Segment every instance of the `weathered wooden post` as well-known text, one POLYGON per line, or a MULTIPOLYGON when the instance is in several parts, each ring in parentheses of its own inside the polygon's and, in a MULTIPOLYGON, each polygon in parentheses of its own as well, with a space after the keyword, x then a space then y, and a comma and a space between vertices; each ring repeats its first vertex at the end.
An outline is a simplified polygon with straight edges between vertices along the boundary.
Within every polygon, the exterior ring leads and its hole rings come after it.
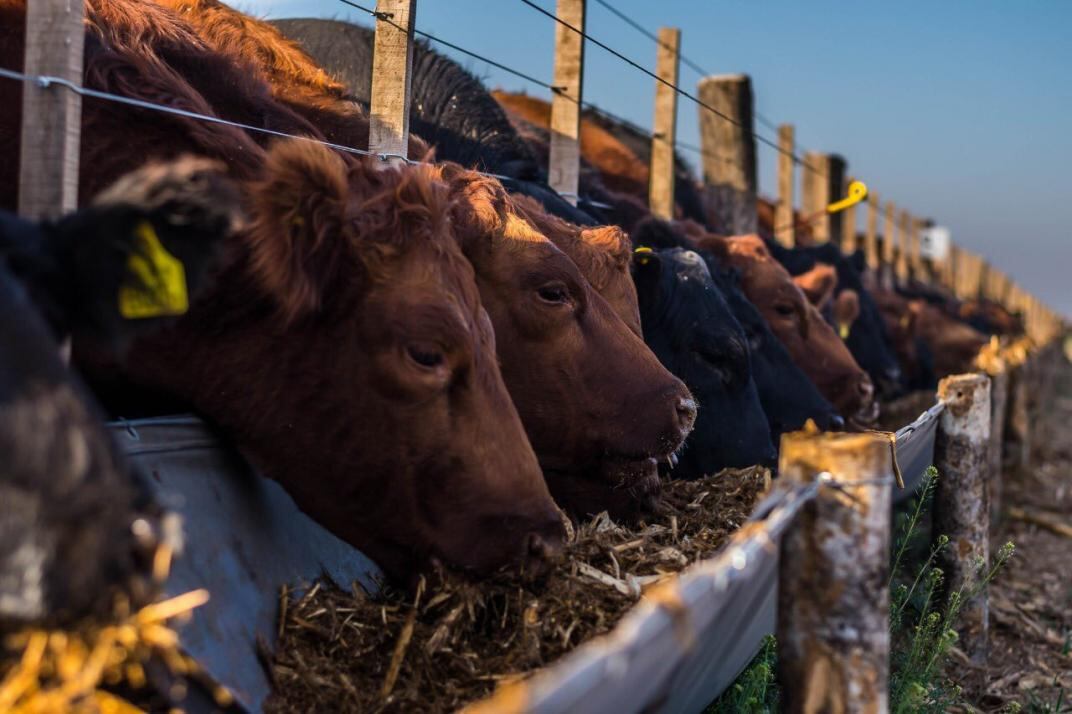
POLYGON ((778 130, 779 144, 777 184, 778 188, 778 201, 775 212, 775 237, 782 246, 789 248, 795 247, 794 193, 795 177, 795 161, 794 126, 789 124, 782 124, 778 130))
MULTIPOLYGON (((854 205, 841 212, 842 229, 841 234, 840 246, 843 252, 850 255, 856 251, 858 247, 856 222, 858 205, 854 205)), ((854 180, 850 175, 845 182, 846 186, 851 185, 854 180)))
MULTIPOLYGON (((23 216, 36 219, 57 216, 77 208, 81 118, 81 95, 58 86, 42 86, 34 81, 23 83, 22 118, 20 153, 18 210, 23 216)), ((84 3, 65 0, 30 0, 27 4, 24 61, 24 73, 34 76, 56 76, 81 86, 83 78, 84 3)))
POLYGON ((780 478, 795 483, 822 482, 816 499, 807 504, 783 536, 780 558, 777 635, 779 646, 778 671, 784 697, 784 712, 886 712, 887 706, 889 640, 889 568, 892 466, 888 439, 874 434, 814 433, 798 432, 781 437, 780 478))
POLYGON ((934 496, 933 538, 948 537, 948 545, 940 551, 937 561, 944 575, 946 597, 960 599, 960 647, 976 663, 985 663, 987 652, 988 624, 988 597, 982 578, 989 563, 989 530, 988 479, 991 414, 989 377, 979 374, 949 376, 939 383, 938 397, 945 405, 939 424, 935 447, 935 464, 939 473, 934 496))
POLYGON ((753 131, 753 96, 750 78, 743 74, 704 77, 699 83, 699 98, 702 103, 718 111, 722 117, 701 106, 699 113, 703 157, 704 179, 708 205, 708 221, 713 232, 735 235, 753 233, 757 230, 756 200, 757 194, 756 149, 753 131))
MULTIPOLYGON (((561 23, 555 23, 555 34, 554 91, 551 109, 548 184, 569 202, 576 205, 579 189, 580 147, 579 142, 580 119, 583 96, 584 37, 561 23)), ((586 19, 585 0, 558 0, 556 15, 561 20, 584 33, 586 19)))
POLYGON ((987 372, 991 380, 991 428, 989 442, 989 456, 988 460, 989 476, 988 480, 989 488, 990 518, 995 525, 1000 519, 1003 495, 1003 456, 1004 434, 1008 396, 1009 381, 1007 364, 999 351, 995 358, 987 366, 987 372))
POLYGON ((400 157, 408 157, 409 124, 412 72, 413 38, 415 22, 416 0, 377 0, 376 10, 379 15, 376 23, 370 105, 369 150, 380 153, 394 155, 388 158, 388 163, 395 164, 403 162, 400 157))
POLYGON ((909 234, 909 273, 912 278, 921 282, 925 280, 925 267, 921 252, 920 229, 923 221, 913 217, 911 220, 909 234))
POLYGON ((877 235, 877 231, 879 208, 879 198, 876 193, 870 192, 868 197, 867 216, 867 224, 865 238, 865 247, 866 263, 869 269, 875 272, 876 276, 879 268, 879 259, 877 235))
POLYGON ((898 228, 899 239, 897 243, 896 258, 896 273, 898 281, 902 284, 907 284, 909 279, 909 226, 912 219, 907 210, 902 210, 899 217, 898 228))
POLYGON ((843 157, 837 154, 828 154, 826 164, 827 170, 826 187, 827 200, 818 210, 822 210, 827 220, 826 230, 827 240, 840 245, 843 236, 845 211, 834 213, 826 213, 826 207, 830 204, 838 201, 845 197, 847 186, 846 178, 847 162, 843 157))
MULTIPOLYGON (((652 214, 669 221, 674 218, 675 199, 674 194, 675 165, 674 148, 676 143, 677 93, 672 87, 657 81, 655 88, 652 146, 649 176, 649 206, 652 214)), ((678 28, 659 28, 656 68, 656 74, 667 83, 677 86, 679 73, 679 53, 681 32, 678 28)))
POLYGON ((893 288, 893 274, 895 250, 895 217, 896 205, 891 201, 887 201, 885 205, 885 214, 882 249, 883 279, 882 284, 888 288, 893 288))
MULTIPOLYGON (((817 152, 806 152, 803 159, 805 165, 802 172, 802 184, 801 213, 809 222, 811 233, 809 245, 819 244, 828 241, 830 236, 830 218, 825 209, 830 202, 829 167, 829 155, 817 152)), ((801 242, 800 235, 797 243, 801 242)))

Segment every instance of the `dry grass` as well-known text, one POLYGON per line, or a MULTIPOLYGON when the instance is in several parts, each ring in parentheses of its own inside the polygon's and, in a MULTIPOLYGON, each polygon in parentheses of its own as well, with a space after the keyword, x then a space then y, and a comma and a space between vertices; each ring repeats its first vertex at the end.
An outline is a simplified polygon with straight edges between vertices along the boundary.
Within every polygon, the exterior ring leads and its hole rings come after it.
POLYGON ((585 641, 608 631, 639 598, 642 589, 712 555, 749 515, 771 479, 765 468, 726 471, 699 481, 664 483, 664 511, 634 528, 621 527, 602 515, 578 527, 561 560, 540 582, 527 582, 514 573, 503 572, 477 583, 452 574, 437 574, 434 583, 410 593, 388 590, 375 597, 317 584, 298 600, 287 601, 280 640, 271 669, 277 690, 266 707, 269 711, 448 711, 489 694, 498 682, 524 676, 552 662, 585 641))

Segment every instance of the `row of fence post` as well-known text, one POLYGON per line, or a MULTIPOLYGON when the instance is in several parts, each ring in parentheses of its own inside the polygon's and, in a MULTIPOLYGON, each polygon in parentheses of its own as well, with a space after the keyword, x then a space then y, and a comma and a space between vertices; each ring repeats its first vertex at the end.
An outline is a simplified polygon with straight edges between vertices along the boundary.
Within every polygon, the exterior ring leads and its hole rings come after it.
MULTIPOLYGON (((1042 343, 1061 330, 1061 321, 1053 311, 981 257, 954 245, 945 259, 929 265, 921 256, 920 227, 929 224, 902 210, 898 221, 895 203, 887 200, 881 252, 877 232, 880 202, 873 192, 868 202, 863 247, 869 267, 907 282, 909 278, 934 278, 961 299, 986 298, 1024 315, 1028 335, 1042 343)), ((699 84, 703 169, 711 230, 735 235, 756 231, 757 168, 752 87, 747 74, 704 77, 699 84)), ((77 207, 81 108, 81 95, 46 83, 28 82, 23 93, 19 212, 30 217, 54 216, 77 207)), ((407 156, 416 0, 378 0, 371 94, 370 150, 397 156, 407 156)), ((580 125, 583 102, 584 40, 576 31, 556 22, 554 72, 548 176, 551 187, 575 204, 580 190, 580 125)), ((28 0, 24 70, 28 75, 54 77, 81 84, 84 4, 64 0, 28 0)), ((661 28, 658 35, 655 100, 648 200, 655 216, 674 218, 675 148, 681 33, 677 28, 661 28)), ((810 222, 813 242, 836 241, 846 249, 858 248, 855 207, 847 215, 827 214, 826 205, 844 195, 846 161, 835 154, 805 153, 800 216, 810 222)), ((776 239, 790 248, 799 242, 794 215, 794 187, 797 149, 792 125, 783 125, 778 131, 778 194, 774 231, 776 239)), ((586 0, 557 0, 557 18, 584 32, 586 0)))

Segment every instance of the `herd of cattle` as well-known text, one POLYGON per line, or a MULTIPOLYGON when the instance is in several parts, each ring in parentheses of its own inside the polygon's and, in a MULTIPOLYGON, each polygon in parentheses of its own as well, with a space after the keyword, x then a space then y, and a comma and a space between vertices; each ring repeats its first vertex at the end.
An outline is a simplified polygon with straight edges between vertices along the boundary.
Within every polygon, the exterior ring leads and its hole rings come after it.
MULTIPOLYGON (((679 161, 677 221, 658 221, 645 210, 648 138, 596 116, 584 118, 582 200, 574 207, 548 188, 541 167, 547 152, 548 105, 525 95, 493 94, 452 61, 419 44, 414 59, 410 156, 423 161, 396 166, 312 141, 276 138, 225 124, 84 98, 79 212, 38 226, 5 214, 0 225, 0 447, 13 465, 0 482, 0 624, 90 609, 106 587, 138 572, 148 542, 160 537, 157 512, 129 475, 103 431, 102 413, 132 417, 193 409, 219 428, 258 470, 281 483, 305 512, 402 579, 437 561, 478 573, 513 563, 537 569, 560 548, 565 532, 560 510, 577 517, 606 510, 618 519, 635 519, 657 507, 661 477, 692 478, 728 467, 775 463, 779 435, 812 420, 823 429, 868 428, 882 399, 933 386, 941 375, 966 369, 990 335, 1022 332, 1019 321, 992 303, 962 302, 919 281, 893 288, 832 244, 786 249, 771 241, 769 220, 757 235, 725 237, 707 231, 703 195, 679 161), (157 291, 177 272, 184 283, 177 309, 124 310, 124 295, 157 291), (70 343, 74 371, 59 356, 70 343)), ((95 89, 297 136, 367 149, 372 31, 326 19, 262 22, 212 0, 86 0, 85 84, 95 89)), ((0 80, 0 196, 8 212, 17 206, 22 84, 0 80)), ((23 62, 25 0, 0 0, 0 67, 20 70, 23 62)))

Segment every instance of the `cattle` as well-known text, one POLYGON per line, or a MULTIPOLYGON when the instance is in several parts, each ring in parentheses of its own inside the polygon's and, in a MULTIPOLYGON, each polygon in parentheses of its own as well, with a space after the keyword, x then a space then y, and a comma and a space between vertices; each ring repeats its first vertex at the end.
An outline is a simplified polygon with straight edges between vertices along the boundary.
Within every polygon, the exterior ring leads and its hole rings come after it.
MULTIPOLYGON (((640 268, 634 264, 631 241, 620 229, 610 226, 595 229, 576 227, 542 213, 531 201, 516 201, 530 219, 580 266, 585 275, 621 318, 637 332, 671 372, 683 380, 701 406, 694 430, 670 475, 688 478, 713 473, 727 467, 771 462, 774 454, 769 425, 758 399, 745 334, 728 307, 706 267, 688 263, 684 251, 669 252, 659 261, 649 251, 637 256, 646 262, 642 285, 640 268)), ((781 395, 777 401, 792 407, 797 403, 793 396, 781 395)), ((785 367, 795 370, 781 346, 785 367)), ((797 370, 810 392, 815 390, 797 370)), ((822 421, 823 410, 815 411, 816 418, 822 421)))
MULTIPOLYGON (((607 510, 618 519, 651 510, 659 492, 655 463, 676 451, 691 428, 695 413, 694 401, 683 384, 673 377, 614 314, 566 255, 515 212, 500 182, 445 161, 438 170, 457 202, 453 217, 464 253, 475 269, 478 286, 494 327, 504 377, 557 501, 570 512, 584 514, 607 510), (569 293, 560 302, 541 298, 565 287, 569 293)), ((228 26, 218 11, 208 14, 201 9, 214 3, 183 3, 188 15, 215 44, 228 41, 219 28, 228 26)), ((255 40, 273 46, 275 30, 255 33, 255 40)), ((255 59, 276 55, 277 51, 246 49, 255 59)), ((267 66, 262 73, 282 82, 267 66)), ((285 43, 278 52, 289 51, 285 43)))
POLYGON ((875 288, 872 293, 883 317, 901 369, 903 387, 908 391, 932 391, 937 388, 938 380, 934 370, 933 358, 927 343, 918 335, 917 322, 922 303, 918 301, 911 301, 892 290, 884 288, 875 288))
POLYGON ((270 152, 261 179, 249 188, 253 219, 249 230, 239 234, 241 247, 191 314, 158 338, 134 343, 129 372, 134 380, 180 395, 224 428, 254 465, 283 484, 301 508, 342 538, 362 549, 393 575, 409 573, 435 559, 483 573, 505 562, 538 562, 557 548, 563 527, 497 366, 495 334, 452 226, 453 201, 431 166, 380 170, 372 160, 349 161, 311 142, 278 143, 270 152))
MULTIPOLYGON (((582 109, 581 143, 583 158, 599 172, 601 182, 611 191, 625 198, 631 198, 646 207, 648 196, 648 176, 652 138, 650 133, 591 107, 582 109)), ((692 167, 675 151, 674 178, 675 212, 680 218, 703 222, 705 218, 703 198, 697 187, 692 167)), ((492 94, 500 104, 508 109, 513 120, 521 119, 542 130, 549 129, 550 105, 547 101, 524 94, 496 91, 492 94)))
MULTIPOLYGON (((251 208, 251 224, 225 241, 219 276, 172 328, 134 341, 125 374, 135 390, 160 390, 192 405, 229 435, 254 466, 283 485, 304 511, 375 559, 392 577, 405 577, 434 560, 482 572, 507 563, 538 564, 557 548, 565 531, 496 363, 494 334, 451 220, 455 205, 441 179, 428 167, 379 170, 380 161, 344 158, 310 141, 279 142, 267 152, 245 132, 231 127, 87 100, 83 106, 83 137, 92 137, 83 153, 80 191, 91 196, 103 173, 183 149, 222 159, 241 184, 251 208)), ((124 0, 102 0, 87 9, 86 85, 204 113, 227 112, 229 118, 320 138, 316 129, 299 114, 276 101, 256 73, 207 47, 179 17, 163 7, 124 0)), ((20 58, 24 7, 9 1, 0 15, 2 54, 20 58)), ((4 125, 17 126, 18 97, 0 109, 4 125)))
POLYGON ((979 352, 989 341, 987 336, 956 318, 949 315, 940 308, 924 300, 917 300, 912 302, 912 310, 916 312, 915 327, 917 333, 927 347, 933 361, 934 370, 937 378, 972 371, 975 359, 979 352))
POLYGON ((176 318, 190 294, 196 294, 213 259, 215 240, 232 231, 239 218, 237 194, 222 178, 216 165, 190 158, 171 165, 151 165, 121 180, 81 212, 37 224, 0 212, 0 451, 5 457, 0 476, 0 631, 29 625, 67 627, 86 617, 109 617, 118 594, 137 605, 149 596, 149 559, 158 541, 179 535, 124 461, 104 428, 99 410, 78 378, 61 362, 59 342, 71 333, 93 336, 122 354, 133 332, 147 334, 176 318))
MULTIPOLYGON (((829 243, 803 248, 787 249, 772 241, 768 241, 767 246, 772 255, 794 276, 801 276, 814 270, 817 265, 824 264, 834 267, 836 278, 831 298, 847 290, 853 291, 859 304, 859 316, 850 323, 835 324, 856 361, 869 375, 881 398, 897 397, 901 381, 898 364, 881 313, 863 281, 864 265, 862 252, 858 251, 851 256, 845 256, 837 245, 829 243)), ((819 305, 821 312, 825 306, 819 305)))
POLYGON ((964 301, 957 309, 957 317, 984 334, 1004 336, 1017 336, 1024 334, 1024 323, 1021 315, 1011 313, 1003 306, 991 300, 981 299, 964 301))
POLYGON ((858 424, 871 423, 877 415, 877 403, 873 399, 874 391, 870 377, 857 364, 841 339, 793 281, 786 269, 772 257, 763 239, 756 235, 728 237, 706 236, 695 241, 698 246, 713 253, 727 264, 740 270, 743 290, 767 321, 774 333, 787 348, 793 360, 809 377, 843 417, 858 424))
MULTIPOLYGON (((793 362, 784 346, 771 331, 766 321, 740 288, 738 272, 721 264, 716 257, 705 251, 699 251, 733 315, 747 339, 753 376, 762 406, 767 418, 773 442, 777 445, 782 433, 799 430, 810 418, 823 430, 841 428, 845 423, 830 403, 826 401, 805 373, 793 362)), ((693 246, 682 232, 667 222, 652 218, 641 222, 633 236, 636 246, 656 248, 689 248, 693 246)))
POLYGON ((701 406, 694 430, 673 473, 683 478, 696 478, 728 468, 762 464, 773 465, 776 457, 769 426, 752 377, 751 362, 745 334, 733 316, 703 259, 695 252, 677 248, 656 251, 644 250, 636 255, 634 270, 645 340, 666 367, 681 379, 699 399, 701 406))
POLYGON ((694 424, 696 403, 684 384, 663 368, 639 336, 625 324, 566 253, 515 210, 503 186, 494 179, 469 172, 454 164, 439 166, 466 210, 455 217, 465 253, 476 269, 481 295, 495 328, 502 372, 556 500, 571 513, 586 514, 607 510, 616 518, 628 518, 653 509, 659 490, 657 464, 676 453, 694 424))

